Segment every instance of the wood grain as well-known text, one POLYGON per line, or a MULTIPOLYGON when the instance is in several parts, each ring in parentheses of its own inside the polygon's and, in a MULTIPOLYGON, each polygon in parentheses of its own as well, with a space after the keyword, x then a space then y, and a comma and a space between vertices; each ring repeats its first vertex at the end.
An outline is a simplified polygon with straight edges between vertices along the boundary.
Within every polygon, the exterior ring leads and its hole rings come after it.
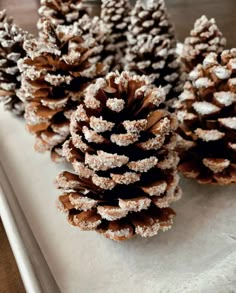
POLYGON ((3 293, 21 293, 25 292, 18 270, 16 265, 15 260, 13 255, 2 224, 1 219, 0 222, 0 292, 3 293))
MULTIPOLYGON (((194 21, 203 14, 216 19, 218 25, 228 40, 228 47, 236 47, 236 35, 235 31, 236 23, 236 9, 235 0, 166 0, 166 2, 168 9, 176 28, 176 31, 180 41, 183 41, 188 34, 193 25, 194 21)), ((24 290, 12 253, 1 223, 0 224, 0 293, 7 293, 11 292, 22 293, 24 290)), ((14 16, 15 22, 25 29, 32 33, 36 33, 37 9, 37 0, 0 0, 0 9, 6 8, 8 10, 8 14, 14 16)))

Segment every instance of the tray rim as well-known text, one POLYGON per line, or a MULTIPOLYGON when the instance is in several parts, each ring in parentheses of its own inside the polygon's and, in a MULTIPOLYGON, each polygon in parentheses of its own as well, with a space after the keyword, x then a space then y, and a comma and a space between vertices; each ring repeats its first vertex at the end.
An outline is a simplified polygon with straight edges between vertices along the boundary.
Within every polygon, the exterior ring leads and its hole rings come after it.
POLYGON ((35 238, 17 198, 12 186, 11 181, 5 170, 1 161, 1 155, 0 157, 0 216, 8 239, 20 273, 26 292, 33 293, 60 292, 60 291, 51 271, 35 238), (44 268, 40 270, 43 271, 43 276, 39 274, 37 267, 38 264, 44 268), (31 254, 27 247, 27 240, 31 247, 31 254), (24 227, 24 231, 22 231, 22 227, 20 227, 19 223, 24 227), (34 260, 31 256, 33 251, 34 260))

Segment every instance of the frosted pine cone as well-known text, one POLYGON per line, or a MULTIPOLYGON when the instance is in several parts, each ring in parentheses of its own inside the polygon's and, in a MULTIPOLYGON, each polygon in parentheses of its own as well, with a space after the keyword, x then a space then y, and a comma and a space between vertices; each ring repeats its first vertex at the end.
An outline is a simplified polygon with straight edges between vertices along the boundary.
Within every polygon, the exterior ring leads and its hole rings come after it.
POLYGON ((96 40, 97 44, 103 47, 103 49, 99 54, 99 60, 104 63, 106 64, 107 68, 108 71, 112 71, 112 69, 114 69, 115 64, 117 64, 114 51, 113 50, 113 54, 109 54, 109 52, 105 48, 107 45, 108 39, 110 38, 111 34, 111 29, 98 17, 91 17, 88 15, 84 15, 78 22, 78 26, 82 32, 83 37, 85 40, 92 37, 92 38, 96 40))
POLYGON ((91 36, 86 35, 86 39, 83 38, 82 32, 78 27, 78 23, 68 26, 58 26, 55 30, 48 21, 45 21, 42 32, 48 39, 48 43, 36 40, 25 42, 24 47, 29 55, 21 61, 19 65, 22 72, 22 86, 20 91, 21 99, 26 102, 26 110, 25 117, 28 130, 32 133, 36 135, 36 140, 35 149, 40 152, 52 150, 52 159, 56 161, 61 159, 61 146, 67 138, 69 134, 69 120, 71 113, 80 102, 85 87, 96 78, 105 74, 108 67, 99 61, 102 49, 91 36))
POLYGON ((109 28, 111 32, 108 36, 104 47, 103 54, 108 57, 112 58, 111 70, 116 70, 114 69, 122 70, 124 69, 125 59, 125 54, 127 47, 127 36, 128 26, 130 22, 130 14, 131 8, 129 0, 122 0, 118 1, 114 0, 102 0, 101 13, 101 18, 105 25, 109 28))
POLYGON ((68 213, 68 219, 71 224, 77 226, 83 230, 95 230, 108 238, 119 241, 127 239, 137 234, 143 237, 150 237, 156 235, 159 230, 167 230, 171 227, 175 213, 169 206, 181 197, 181 192, 178 186, 179 177, 176 171, 178 161, 178 157, 174 150, 176 139, 174 132, 177 126, 176 116, 165 110, 157 108, 163 102, 165 97, 163 89, 155 87, 147 83, 144 77, 133 76, 127 72, 120 73, 109 73, 105 79, 97 79, 96 83, 87 87, 84 101, 72 115, 70 127, 71 137, 63 146, 63 152, 68 161, 72 163, 75 173, 63 172, 57 178, 58 187, 66 192, 59 198, 64 211, 68 213))
POLYGON ((13 19, 6 16, 6 11, 2 10, 0 13, 0 99, 4 104, 6 109, 13 112, 17 115, 22 115, 24 111, 24 104, 19 98, 17 94, 17 90, 19 89, 21 82, 21 76, 17 64, 17 62, 20 58, 25 57, 26 53, 23 46, 24 39, 30 37, 28 33, 25 32, 13 23, 13 19))
POLYGON ((174 30, 167 14, 165 4, 163 0, 151 0, 146 2, 142 0, 138 0, 135 7, 132 12, 131 17, 131 24, 129 28, 128 39, 129 45, 126 56, 127 62, 126 69, 137 74, 148 76, 153 83, 157 86, 161 86, 165 88, 167 95, 167 100, 174 98, 176 98, 182 89, 183 84, 181 78, 181 66, 176 53, 176 42, 174 34, 174 30))
POLYGON ((41 5, 38 11, 40 18, 37 24, 38 29, 41 30, 43 26, 44 18, 46 17, 54 26, 61 25, 70 25, 77 21, 89 12, 87 8, 85 6, 83 2, 83 0, 74 0, 76 1, 68 0, 41 0, 41 5))
POLYGON ((180 95, 179 100, 176 104, 177 114, 180 121, 178 148, 181 155, 181 162, 178 169, 187 177, 196 179, 200 183, 209 183, 225 185, 232 183, 236 183, 236 80, 235 76, 236 72, 236 49, 224 51, 218 58, 216 53, 211 53, 203 60, 203 65, 199 65, 190 73, 189 77, 190 81, 185 84, 184 92, 180 95))
POLYGON ((207 54, 211 52, 220 53, 223 51, 226 45, 226 40, 223 36, 216 24, 215 19, 208 20, 206 16, 204 15, 196 21, 193 29, 190 33, 190 36, 185 39, 184 46, 182 54, 182 61, 185 66, 185 71, 189 73, 198 64, 202 63, 207 54))

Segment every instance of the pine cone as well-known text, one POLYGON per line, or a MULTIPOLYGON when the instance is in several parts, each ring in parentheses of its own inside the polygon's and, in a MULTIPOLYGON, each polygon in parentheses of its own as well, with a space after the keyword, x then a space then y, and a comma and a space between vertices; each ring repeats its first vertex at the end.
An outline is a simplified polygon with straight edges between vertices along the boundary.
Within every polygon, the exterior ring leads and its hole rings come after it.
POLYGON ((103 47, 103 49, 99 54, 99 58, 100 62, 103 62, 107 67, 107 71, 113 71, 114 68, 117 63, 117 61, 115 57, 115 53, 111 54, 110 53, 112 52, 106 50, 108 39, 110 38, 111 34, 111 29, 98 17, 90 17, 89 15, 85 15, 78 21, 78 25, 82 32, 83 37, 84 39, 91 38, 91 36, 96 40, 97 44, 103 47))
POLYGON ((189 75, 190 80, 185 85, 184 91, 180 96, 176 104, 178 118, 181 123, 178 131, 180 135, 177 145, 181 155, 181 162, 178 169, 187 177, 196 179, 200 183, 210 183, 224 185, 236 182, 236 83, 235 75, 236 73, 236 49, 224 51, 219 57, 214 53, 210 53, 204 60, 203 65, 198 65, 189 75))
POLYGON ((25 32, 13 23, 13 19, 6 16, 6 11, 2 10, 0 13, 0 78, 0 100, 4 102, 5 109, 11 111, 17 115, 22 115, 24 111, 24 105, 22 101, 18 98, 17 93, 21 83, 21 76, 17 64, 17 62, 20 58, 25 57, 26 53, 23 47, 23 43, 24 39, 30 37, 28 33, 25 32))
POLYGON ((204 15, 195 22, 193 30, 190 32, 190 36, 185 39, 182 55, 182 61, 185 66, 185 70, 188 74, 196 66, 201 63, 202 63, 207 54, 211 52, 220 53, 223 51, 226 45, 226 40, 223 36, 216 24, 215 19, 208 20, 206 16, 204 15))
POLYGON ((176 53, 176 42, 173 27, 169 20, 166 10, 165 4, 163 0, 151 0, 146 3, 142 0, 138 0, 135 7, 132 12, 131 17, 131 24, 129 28, 128 37, 129 46, 128 48, 126 57, 127 61, 126 70, 141 75, 143 74, 149 77, 151 81, 157 86, 165 87, 167 95, 167 100, 178 97, 178 96, 182 89, 181 70, 181 66, 176 53))
POLYGON ((127 36, 128 26, 130 22, 130 14, 131 8, 129 0, 122 0, 118 1, 114 0, 102 0, 101 13, 101 18, 105 25, 110 29, 111 33, 109 34, 104 46, 103 55, 112 59, 111 71, 118 70, 123 70, 125 62, 125 54, 127 47, 127 36))
POLYGON ((134 76, 127 72, 120 73, 109 73, 104 79, 97 79, 96 83, 89 86, 86 90, 84 101, 72 115, 70 127, 71 137, 63 146, 63 152, 68 161, 72 163, 75 173, 63 172, 57 178, 57 186, 66 192, 59 198, 63 210, 68 213, 68 219, 71 224, 77 226, 83 230, 95 230, 108 238, 119 241, 127 239, 137 234, 143 237, 149 237, 157 234, 159 230, 168 230, 171 226, 175 212, 168 206, 181 197, 181 192, 178 186, 179 177, 176 171, 178 161, 178 157, 174 149, 176 141, 174 131, 177 127, 176 116, 158 107, 165 99, 164 90, 148 84, 144 77, 134 76))
POLYGON ((43 28, 44 18, 47 18, 54 26, 61 25, 70 25, 74 23, 72 22, 78 21, 84 15, 88 14, 89 12, 88 8, 86 8, 83 2, 83 0, 41 0, 41 5, 38 11, 40 18, 38 21, 37 26, 40 31, 43 28))
POLYGON ((87 35, 85 40, 81 31, 78 27, 78 23, 68 26, 58 26, 55 28, 47 21, 45 21, 42 32, 42 37, 41 41, 33 40, 25 42, 24 47, 26 49, 28 56, 22 60, 19 65, 22 72, 22 86, 20 92, 21 99, 26 102, 26 110, 25 117, 28 130, 37 136, 35 147, 36 151, 43 152, 52 149, 52 158, 55 162, 61 159, 61 146, 67 138, 69 134, 69 120, 71 113, 81 101, 85 87, 96 78, 105 74, 107 70, 107 66, 99 61, 99 56, 102 49, 91 36, 87 35), (45 43, 43 35, 48 39, 48 43, 45 43))

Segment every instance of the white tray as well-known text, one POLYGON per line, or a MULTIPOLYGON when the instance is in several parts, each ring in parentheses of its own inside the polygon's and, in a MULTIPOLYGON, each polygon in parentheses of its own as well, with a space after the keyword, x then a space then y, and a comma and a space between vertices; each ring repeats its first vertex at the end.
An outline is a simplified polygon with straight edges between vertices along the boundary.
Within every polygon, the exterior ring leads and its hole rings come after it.
POLYGON ((53 185, 54 179, 63 166, 51 163, 48 153, 44 155, 35 153, 33 149, 34 138, 25 131, 23 121, 15 118, 0 108, 0 181, 2 188, 0 192, 0 213, 19 267, 27 292, 48 292, 52 293, 60 291, 64 293, 109 293, 128 292, 145 293, 160 292, 223 293, 236 292, 236 186, 223 187, 201 186, 191 181, 183 179, 182 183, 184 198, 173 206, 178 214, 172 230, 150 239, 137 238, 123 243, 112 242, 93 232, 81 232, 67 223, 65 216, 57 211, 55 203, 59 193, 53 185))

